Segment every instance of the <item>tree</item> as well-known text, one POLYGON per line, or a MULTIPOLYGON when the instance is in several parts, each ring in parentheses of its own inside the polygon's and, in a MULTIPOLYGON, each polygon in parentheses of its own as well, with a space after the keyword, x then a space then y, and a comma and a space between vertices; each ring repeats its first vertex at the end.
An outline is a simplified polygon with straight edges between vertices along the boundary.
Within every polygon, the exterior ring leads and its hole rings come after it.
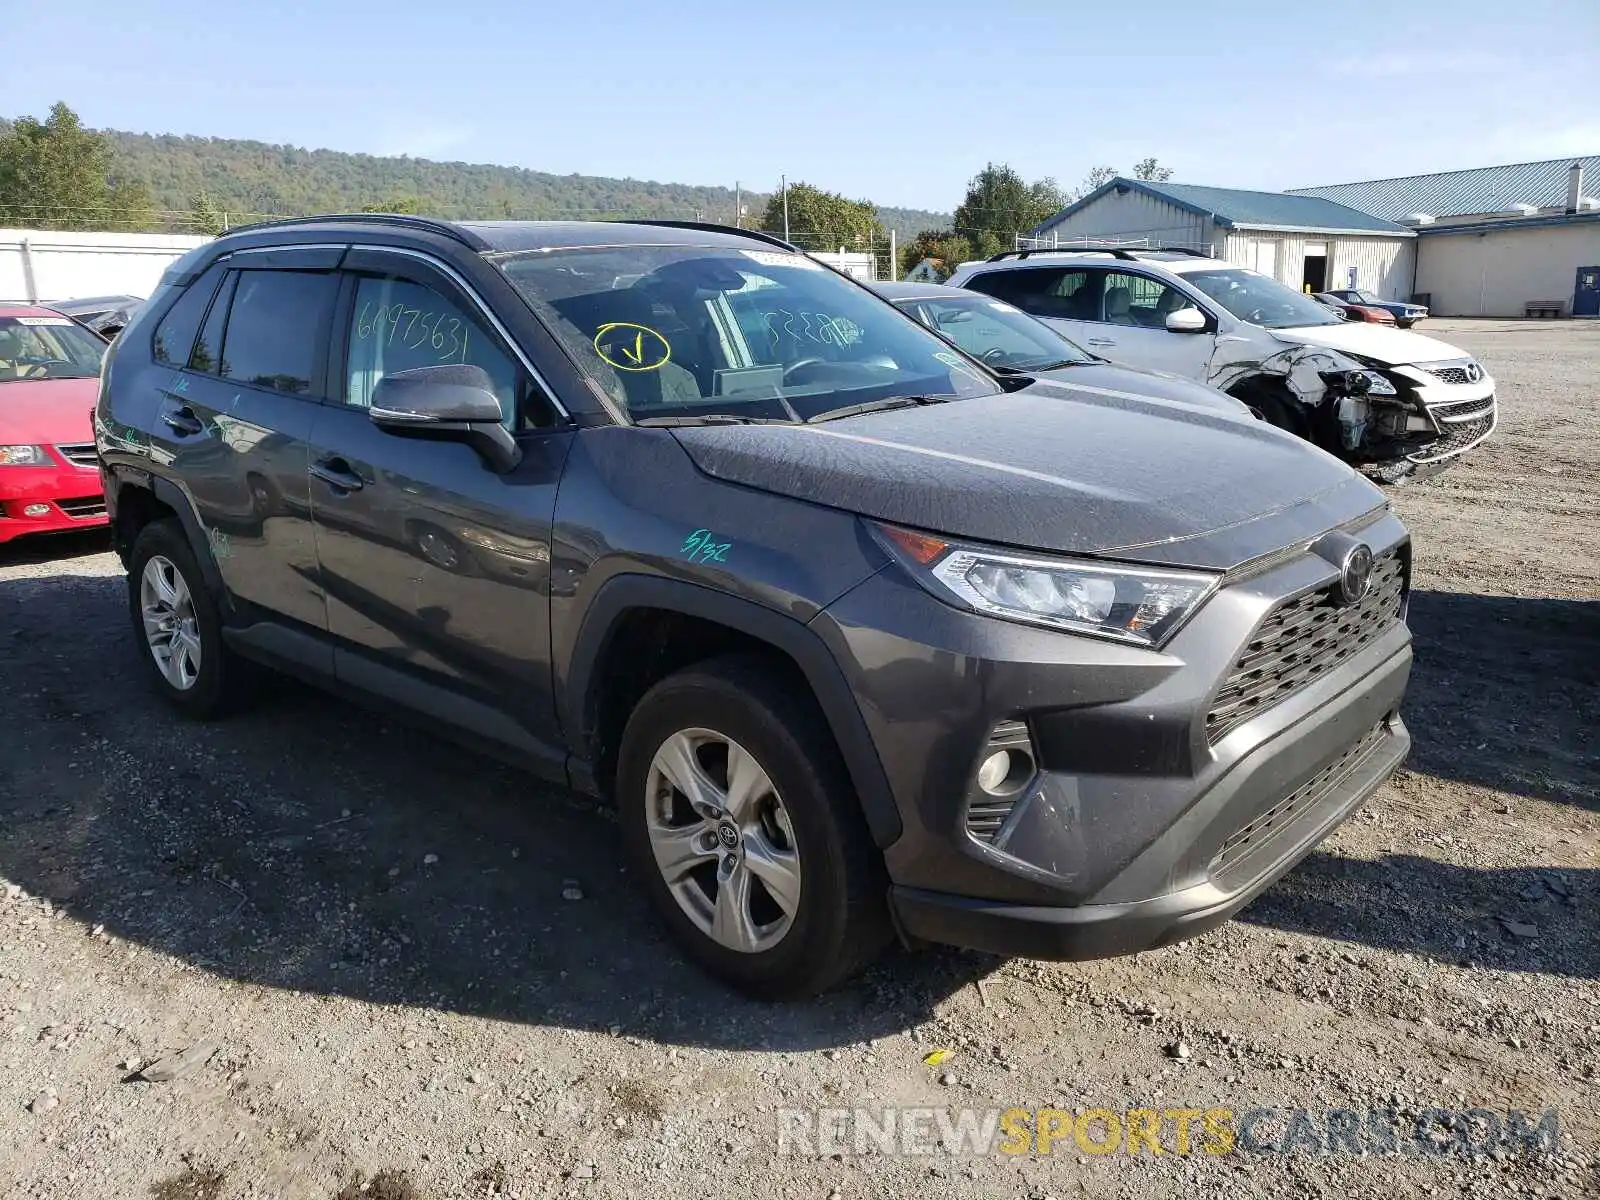
POLYGON ((1090 170, 1073 196, 1074 200, 1083 198, 1114 178, 1118 173, 1117 168, 1107 165, 1095 166, 1090 170))
MULTIPOLYGON (((804 183, 795 183, 788 186, 788 233, 791 240, 805 249, 813 251, 835 251, 841 248, 867 247, 885 239, 887 235, 878 219, 876 206, 867 201, 852 201, 837 193, 829 192, 804 183)), ((770 198, 759 226, 764 230, 781 234, 785 232, 784 196, 781 190, 770 198)))
POLYGON ((111 142, 105 134, 83 128, 76 114, 63 102, 57 102, 44 122, 22 116, 0 133, 0 219, 19 227, 64 229, 144 230, 157 224, 150 191, 142 180, 117 172, 111 142))
POLYGON ((423 205, 421 199, 414 195, 396 195, 379 204, 362 205, 362 213, 382 213, 416 215, 421 213, 423 205))
POLYGON ((1154 182, 1165 182, 1171 179, 1173 173, 1172 169, 1160 165, 1153 156, 1139 161, 1133 168, 1133 175, 1135 179, 1154 182))
POLYGON ((100 225, 108 196, 109 148, 102 137, 82 127, 75 113, 63 102, 56 103, 44 123, 26 115, 15 120, 9 133, 0 138, 0 208, 9 224, 32 228, 87 229, 100 225))
POLYGON ((1058 212, 1066 205, 1066 198, 1054 180, 1047 177, 1029 185, 1008 165, 990 163, 969 182, 965 198, 955 211, 954 232, 967 238, 978 255, 984 256, 1002 249, 1013 249, 1018 234, 1025 234, 1058 212))
POLYGON ((187 224, 195 232, 215 236, 224 232, 226 222, 224 213, 207 192, 202 191, 192 196, 187 224))
POLYGON ((900 273, 904 275, 925 259, 931 260, 943 278, 948 277, 960 263, 977 257, 972 243, 968 238, 948 230, 923 230, 900 248, 900 273))

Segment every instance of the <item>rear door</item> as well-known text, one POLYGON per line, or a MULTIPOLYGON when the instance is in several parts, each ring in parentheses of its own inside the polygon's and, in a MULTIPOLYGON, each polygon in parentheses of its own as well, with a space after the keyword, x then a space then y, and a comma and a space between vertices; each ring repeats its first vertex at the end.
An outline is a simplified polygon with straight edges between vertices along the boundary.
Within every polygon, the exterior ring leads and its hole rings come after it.
POLYGON ((551 677, 549 614, 550 545, 557 485, 572 433, 493 318, 450 269, 399 252, 355 248, 345 262, 330 370, 332 402, 322 408, 313 435, 311 500, 320 572, 327 596, 329 629, 337 639, 335 671, 345 682, 403 700, 410 708, 559 761, 551 677), (368 412, 374 387, 385 374, 436 363, 471 362, 487 370, 524 457, 508 475, 495 474, 468 445, 395 436, 370 422, 368 412))
POLYGON ((1096 272, 1082 267, 1018 267, 983 273, 972 278, 964 286, 1000 299, 1045 322, 1082 347, 1093 334, 1088 322, 1098 314, 1100 302, 1098 290, 1100 275, 1096 272))
POLYGON ((308 493, 308 436, 326 386, 326 337, 338 283, 333 268, 342 253, 341 247, 237 252, 196 281, 163 320, 155 335, 155 356, 175 368, 164 382, 152 438, 152 455, 170 459, 173 477, 187 488, 220 573, 232 596, 318 632, 326 627, 326 611, 318 579, 308 493))
POLYGON ((1087 292, 1097 301, 1074 339, 1093 352, 1121 365, 1166 372, 1204 383, 1215 346, 1216 324, 1186 294, 1158 279, 1135 271, 1094 268, 1087 292), (1201 333, 1170 332, 1165 325, 1168 314, 1189 308, 1202 312, 1208 324, 1201 333))

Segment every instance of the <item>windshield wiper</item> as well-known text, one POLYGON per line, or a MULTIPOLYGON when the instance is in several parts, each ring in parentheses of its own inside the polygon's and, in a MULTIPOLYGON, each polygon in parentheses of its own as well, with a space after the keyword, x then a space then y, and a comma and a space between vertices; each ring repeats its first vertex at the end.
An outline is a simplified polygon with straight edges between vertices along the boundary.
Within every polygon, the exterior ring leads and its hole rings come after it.
POLYGON ((793 424, 789 420, 781 418, 759 417, 725 413, 710 413, 710 414, 645 417, 634 420, 633 425, 640 427, 680 427, 714 425, 793 424))
POLYGON ((892 397, 825 411, 806 418, 806 423, 819 423, 868 413, 943 403, 959 398, 951 395, 911 395, 892 397))
POLYGON ((1081 365, 1096 365, 1097 359, 1066 359, 1057 361, 1021 366, 993 366, 989 368, 999 374, 1011 376, 1023 375, 1081 365))

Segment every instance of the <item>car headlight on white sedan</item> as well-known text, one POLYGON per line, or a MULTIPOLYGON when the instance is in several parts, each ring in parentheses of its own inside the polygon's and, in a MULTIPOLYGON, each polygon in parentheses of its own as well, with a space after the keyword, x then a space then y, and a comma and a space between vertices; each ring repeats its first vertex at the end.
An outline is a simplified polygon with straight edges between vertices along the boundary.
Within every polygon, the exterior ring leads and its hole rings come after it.
POLYGON ((1368 369, 1361 373, 1369 383, 1367 394, 1390 396, 1397 394, 1397 390, 1393 383, 1378 371, 1368 369))
POLYGON ((52 461, 42 446, 34 445, 0 445, 0 466, 52 466, 52 461))
POLYGON ((1215 575, 1130 565, 1116 565, 1062 557, 1031 555, 947 539, 891 525, 875 524, 882 542, 928 590, 942 599, 991 616, 1150 647, 1161 645, 1197 608, 1218 584, 1215 575))

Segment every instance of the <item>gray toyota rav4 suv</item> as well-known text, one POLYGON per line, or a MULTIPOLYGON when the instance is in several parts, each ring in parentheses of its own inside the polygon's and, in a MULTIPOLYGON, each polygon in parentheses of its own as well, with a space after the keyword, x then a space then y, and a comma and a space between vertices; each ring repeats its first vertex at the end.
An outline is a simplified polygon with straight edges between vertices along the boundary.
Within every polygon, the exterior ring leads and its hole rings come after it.
POLYGON ((899 938, 1065 960, 1134 952, 1205 931, 1228 918, 1324 837, 1394 770, 1410 744, 1399 710, 1410 667, 1407 533, 1375 488, 1326 453, 1257 420, 1155 396, 993 373, 864 288, 769 235, 683 223, 452 223, 350 215, 261 225, 220 238, 177 261, 107 357, 95 427, 117 547, 128 569, 132 631, 155 686, 180 711, 204 718, 238 706, 265 665, 357 695, 614 802, 645 890, 687 952, 721 979, 760 996, 791 996, 830 986, 899 938))

